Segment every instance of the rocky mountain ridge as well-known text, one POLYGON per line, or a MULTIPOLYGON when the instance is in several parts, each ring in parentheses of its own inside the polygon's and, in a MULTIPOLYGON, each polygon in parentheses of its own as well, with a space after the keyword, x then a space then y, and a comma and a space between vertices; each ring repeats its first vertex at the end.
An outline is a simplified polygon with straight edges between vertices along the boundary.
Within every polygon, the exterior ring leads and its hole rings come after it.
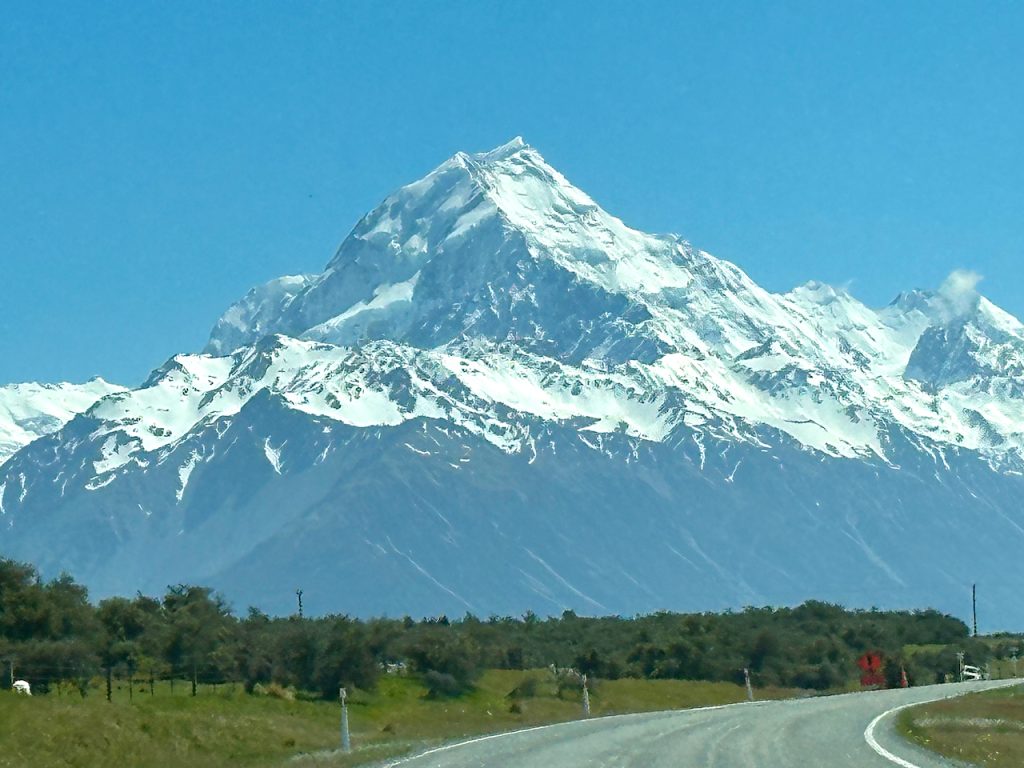
POLYGON ((205 353, 175 355, 139 388, 106 392, 14 453, 0 468, 0 529, 5 551, 38 562, 49 571, 67 568, 102 593, 181 581, 211 581, 234 598, 279 609, 296 582, 320 587, 324 610, 513 612, 571 607, 592 612, 711 607, 821 597, 873 603, 933 604, 937 582, 954 591, 976 578, 974 558, 955 543, 963 525, 1003 553, 1024 531, 1024 520, 1009 501, 1020 488, 1024 411, 1021 383, 1024 325, 980 296, 969 274, 955 273, 938 291, 905 293, 885 309, 870 309, 844 291, 813 282, 782 295, 764 291, 737 267, 672 236, 647 236, 609 215, 519 139, 485 154, 457 154, 423 179, 396 191, 359 222, 320 275, 285 276, 250 291, 215 324, 205 353), (928 547, 950 549, 950 562, 936 564, 928 547), (693 589, 666 582, 681 567, 693 589), (332 585, 342 575, 360 594, 332 585), (831 581, 820 570, 842 566, 831 581))

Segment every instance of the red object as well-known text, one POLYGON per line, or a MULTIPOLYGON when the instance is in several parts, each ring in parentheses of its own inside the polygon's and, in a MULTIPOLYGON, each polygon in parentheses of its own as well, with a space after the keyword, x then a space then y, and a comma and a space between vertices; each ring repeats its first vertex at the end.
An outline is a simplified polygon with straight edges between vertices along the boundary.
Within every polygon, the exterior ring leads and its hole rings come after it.
POLYGON ((857 661, 858 666, 865 672, 880 672, 883 666, 882 657, 878 652, 863 654, 857 661))
POLYGON ((885 687, 885 678, 883 672, 883 660, 881 654, 876 652, 870 652, 862 655, 856 662, 863 672, 861 679, 861 686, 866 687, 878 686, 885 687))
POLYGON ((902 688, 908 688, 909 684, 905 668, 901 667, 901 684, 900 682, 902 688))

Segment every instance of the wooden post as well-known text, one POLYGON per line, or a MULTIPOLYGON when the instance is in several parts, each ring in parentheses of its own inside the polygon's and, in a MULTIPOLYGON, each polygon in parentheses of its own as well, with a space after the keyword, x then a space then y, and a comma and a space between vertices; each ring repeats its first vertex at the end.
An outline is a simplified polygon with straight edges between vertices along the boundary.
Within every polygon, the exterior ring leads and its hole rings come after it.
POLYGON ((351 746, 347 705, 347 690, 343 687, 339 689, 339 696, 341 704, 341 722, 340 726, 341 736, 341 748, 343 753, 347 754, 351 752, 351 746))
POLYGON ((112 671, 110 666, 106 666, 106 696, 108 703, 112 701, 112 671))

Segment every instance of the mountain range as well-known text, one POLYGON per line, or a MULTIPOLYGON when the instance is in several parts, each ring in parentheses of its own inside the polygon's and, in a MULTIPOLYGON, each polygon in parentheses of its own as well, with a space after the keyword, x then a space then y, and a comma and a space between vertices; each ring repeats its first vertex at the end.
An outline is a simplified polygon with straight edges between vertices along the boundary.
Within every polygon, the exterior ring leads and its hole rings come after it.
POLYGON ((714 609, 819 598, 859 606, 936 607, 963 615, 977 581, 983 620, 1000 628, 1024 624, 1016 559, 1023 543, 1024 325, 977 293, 975 274, 957 271, 937 291, 907 291, 881 310, 867 307, 844 290, 812 281, 783 295, 762 289, 736 266, 671 235, 650 235, 628 227, 575 187, 520 138, 488 153, 458 153, 427 176, 394 192, 358 223, 320 274, 283 276, 249 291, 215 322, 206 349, 173 356, 138 387, 119 387, 98 379, 83 385, 15 385, 0 389, 0 552, 38 564, 46 574, 67 570, 98 595, 154 591, 179 582, 211 584, 237 605, 290 612, 299 586, 311 611, 357 614, 624 613, 714 609))

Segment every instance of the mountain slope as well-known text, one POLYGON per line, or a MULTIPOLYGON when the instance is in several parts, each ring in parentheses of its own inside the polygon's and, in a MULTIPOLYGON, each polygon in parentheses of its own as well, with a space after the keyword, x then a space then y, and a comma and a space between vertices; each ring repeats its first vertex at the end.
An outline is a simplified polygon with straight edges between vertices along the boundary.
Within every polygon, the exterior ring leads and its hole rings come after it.
POLYGON ((1008 563, 1024 525, 1012 499, 1021 491, 1024 402, 1019 385, 1024 336, 1020 323, 976 294, 971 280, 954 279, 934 292, 911 292, 878 311, 829 286, 811 282, 784 295, 766 292, 739 269, 676 237, 638 233, 600 208, 519 139, 485 154, 458 154, 425 177, 393 193, 358 223, 321 274, 279 278, 249 292, 217 321, 205 353, 175 355, 137 389, 110 393, 57 431, 21 449, 0 470, 0 533, 5 551, 38 562, 49 571, 68 568, 102 594, 179 581, 209 581, 237 600, 285 611, 295 582, 321 597, 323 609, 365 613, 504 612, 574 608, 591 612, 710 607, 822 597, 850 602, 941 606, 963 585, 1008 563))
POLYGON ((14 384, 0 387, 0 466, 21 448, 39 437, 55 432, 77 414, 83 412, 103 396, 124 389, 97 377, 84 384, 46 384, 30 383, 14 384))

